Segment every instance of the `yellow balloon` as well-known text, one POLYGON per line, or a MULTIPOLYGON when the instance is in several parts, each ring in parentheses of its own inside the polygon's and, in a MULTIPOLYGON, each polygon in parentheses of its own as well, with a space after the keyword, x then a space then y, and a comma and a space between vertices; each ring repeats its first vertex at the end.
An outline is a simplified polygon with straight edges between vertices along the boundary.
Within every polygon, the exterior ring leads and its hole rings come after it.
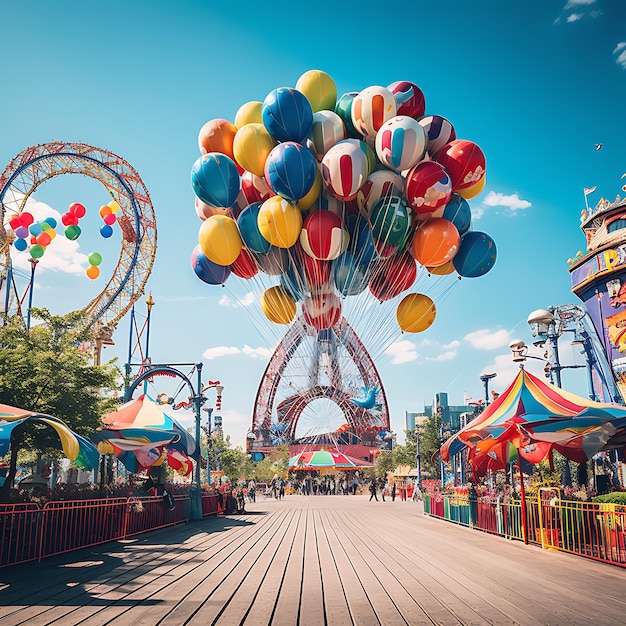
POLYGON ((325 72, 318 70, 311 70, 304 73, 298 80, 296 84, 296 89, 305 95, 309 101, 314 112, 322 110, 329 110, 334 111, 337 99, 337 88, 333 79, 325 72))
POLYGON ((299 209, 302 211, 306 211, 312 207, 317 201, 320 195, 322 187, 322 176, 319 168, 317 168, 315 180, 313 185, 310 191, 302 198, 298 202, 299 209))
POLYGON ((120 212, 121 211, 121 207, 117 201, 113 200, 109 202, 107 206, 111 208, 112 213, 116 214, 120 212))
POLYGON ((275 286, 266 290, 261 297, 261 308, 268 319, 273 322, 279 324, 288 324, 294 319, 296 311, 296 304, 292 297, 280 286, 275 286))
POLYGON ((440 266, 436 267, 428 267, 426 268, 429 273, 435 275, 448 275, 454 272, 455 270, 452 259, 444 264, 440 266))
POLYGON ((222 215, 214 215, 203 221, 200 229, 198 239, 201 251, 209 260, 221 266, 227 266, 233 263, 240 254, 242 246, 242 241, 238 230, 236 221, 229 217, 222 215))
POLYGON ((262 102, 258 101, 250 101, 241 106, 236 113, 234 124, 238 130, 244 126, 245 124, 258 123, 262 124, 262 102))
POLYGON ((434 321, 436 316, 436 308, 434 303, 427 295, 414 293, 405 296, 398 306, 396 312, 396 316, 399 326, 404 332, 415 333, 424 331, 430 327, 434 321))
POLYGON ((479 195, 483 190, 485 186, 486 182, 486 176, 484 175, 478 182, 471 186, 464 189, 458 190, 459 195, 461 195, 464 199, 468 200, 473 198, 479 195))
POLYGON ((264 168, 267 157, 276 144, 275 140, 271 137, 263 124, 257 123, 252 123, 242 126, 236 133, 233 144, 233 154, 238 164, 246 170, 258 176, 264 176, 264 168))
POLYGON ((261 234, 268 242, 277 247, 282 248, 289 248, 295 244, 299 238, 303 223, 302 214, 297 204, 292 204, 279 196, 273 196, 263 203, 258 213, 257 222, 258 227, 261 234))

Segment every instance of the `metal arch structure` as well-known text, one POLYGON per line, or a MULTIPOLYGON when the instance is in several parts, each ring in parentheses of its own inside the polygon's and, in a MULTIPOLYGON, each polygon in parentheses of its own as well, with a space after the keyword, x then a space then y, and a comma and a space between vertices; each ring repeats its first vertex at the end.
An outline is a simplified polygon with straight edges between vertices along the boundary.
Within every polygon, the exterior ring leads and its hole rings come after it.
POLYGON ((122 158, 106 150, 80 143, 52 142, 31 147, 24 150, 11 161, 0 177, 0 259, 4 258, 5 272, 9 264, 12 235, 5 230, 7 212, 11 215, 21 214, 28 199, 41 184, 50 179, 63 174, 81 174, 97 180, 104 185, 112 199, 120 205, 122 211, 117 220, 122 233, 121 253, 117 264, 109 281, 101 293, 83 308, 87 326, 91 326, 97 321, 101 328, 112 330, 142 294, 154 263, 157 240, 155 214, 148 192, 137 172, 122 158), (13 198, 8 197, 9 190, 13 192, 13 198))
POLYGON ((273 414, 285 428, 284 432, 288 440, 294 441, 298 422, 306 406, 315 400, 325 398, 335 403, 343 413, 352 433, 362 439, 373 438, 372 431, 390 430, 390 419, 386 394, 373 360, 353 329, 343 317, 335 327, 319 334, 306 324, 302 318, 298 318, 291 326, 279 344, 268 363, 257 392, 250 433, 255 436, 250 438, 252 448, 271 447, 273 414), (307 338, 316 338, 316 351, 311 360, 308 388, 292 395, 277 404, 277 391, 289 362, 294 358, 300 347, 307 338), (350 402, 352 395, 344 387, 335 352, 344 348, 358 371, 363 387, 377 387, 381 415, 374 415, 372 411, 350 402), (331 366, 330 385, 319 384, 319 362, 317 350, 328 355, 331 366))

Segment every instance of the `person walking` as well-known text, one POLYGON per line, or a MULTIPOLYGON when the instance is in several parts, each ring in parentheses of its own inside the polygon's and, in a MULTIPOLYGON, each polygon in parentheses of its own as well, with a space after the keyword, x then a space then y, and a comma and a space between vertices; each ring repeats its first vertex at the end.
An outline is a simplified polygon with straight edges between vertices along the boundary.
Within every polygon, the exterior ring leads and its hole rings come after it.
POLYGON ((250 502, 255 502, 256 500, 256 483, 253 477, 248 482, 247 488, 248 490, 248 495, 250 502))
POLYGON ((395 501, 396 493, 396 483, 394 480, 392 485, 391 492, 391 497, 392 501, 395 501))
POLYGON ((369 501, 373 500, 371 499, 373 498, 377 501, 378 501, 377 494, 377 483, 376 478, 373 478, 371 482, 369 487, 370 493, 370 497, 369 501))

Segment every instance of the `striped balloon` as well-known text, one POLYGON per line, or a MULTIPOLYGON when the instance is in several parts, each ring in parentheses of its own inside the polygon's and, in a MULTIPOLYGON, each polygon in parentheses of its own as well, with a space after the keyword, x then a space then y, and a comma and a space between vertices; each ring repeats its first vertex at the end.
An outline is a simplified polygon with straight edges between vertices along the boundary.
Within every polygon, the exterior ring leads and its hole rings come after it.
POLYGON ((359 208, 364 209, 369 212, 378 199, 382 197, 399 196, 403 196, 405 183, 403 178, 400 174, 386 169, 381 169, 371 173, 357 195, 357 200, 359 208))
POLYGON ((449 142, 456 139, 456 133, 452 124, 446 119, 437 115, 423 117, 418 123, 424 128, 427 138, 427 150, 429 155, 434 159, 441 149, 449 142))
POLYGON ((397 112, 397 104, 393 94, 388 89, 378 86, 373 86, 367 88, 359 93, 354 99, 352 103, 351 112, 352 121, 356 130, 363 135, 373 138, 384 123, 395 116, 397 112))
POLYGON ((368 161, 364 142, 346 140, 338 143, 327 152, 322 161, 322 174, 325 185, 335 196, 343 200, 347 200, 355 197, 360 188, 364 183, 368 175, 368 161))
POLYGON ((383 124, 376 135, 375 145, 378 157, 383 164, 395 171, 404 171, 416 165, 424 156, 426 149, 426 135, 422 126, 414 119, 408 116, 396 116, 383 124))
POLYGON ((329 149, 337 143, 347 138, 346 128, 343 121, 339 115, 332 111, 324 110, 313 113, 313 120, 311 133, 307 142, 307 146, 319 162, 323 157, 329 149))

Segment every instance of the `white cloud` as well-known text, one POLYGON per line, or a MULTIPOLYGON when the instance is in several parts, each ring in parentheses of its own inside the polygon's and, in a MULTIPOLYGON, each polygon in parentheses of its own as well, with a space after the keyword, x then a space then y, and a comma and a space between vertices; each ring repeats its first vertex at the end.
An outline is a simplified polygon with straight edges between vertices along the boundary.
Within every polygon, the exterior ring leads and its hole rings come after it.
POLYGON ((565 10, 566 10, 577 7, 590 5, 595 4, 596 0, 568 0, 567 5, 566 3, 565 10))
POLYGON ((384 353, 387 356, 391 357, 391 364, 400 364, 410 362, 418 359, 419 355, 414 344, 411 341, 405 340, 396 341, 387 348, 384 353))
POLYGON ((253 358, 257 358, 266 360, 270 359, 274 351, 274 349, 262 347, 256 348, 252 348, 246 345, 243 346, 242 353, 253 358))
POLYGON ((573 13, 568 16, 567 15, 566 21, 567 23, 571 23, 579 20, 583 18, 583 14, 579 13, 573 13))
POLYGON ((436 357, 430 357, 425 360, 439 362, 453 360, 457 355, 457 350, 451 350, 445 352, 441 354, 436 357))
POLYGON ((245 345, 241 348, 234 346, 218 346, 206 349, 203 354, 203 357, 210 360, 226 356, 243 354, 245 356, 252 358, 269 359, 272 355, 275 349, 263 347, 253 348, 247 345, 245 345))
POLYGON ((622 68, 626 69, 626 42, 621 42, 615 47, 614 54, 616 58, 616 63, 622 67, 622 68))
POLYGON ((459 340, 454 340, 447 344, 442 346, 444 349, 449 350, 458 348, 461 344, 459 340))
POLYGON ((486 329, 483 329, 467 334, 464 338, 473 348, 481 350, 491 350, 499 348, 509 344, 510 340, 510 333, 504 330, 492 331, 486 329))
POLYGON ((221 306, 233 308, 237 308, 248 307, 255 303, 256 299, 255 295, 251 292, 248 292, 241 298, 237 300, 231 299, 227 295, 223 295, 220 299, 218 303, 221 306))
POLYGON ((202 356, 208 360, 211 360, 225 356, 241 353, 241 349, 233 346, 230 347, 226 346, 218 346, 206 349, 202 356))
POLYGON ((531 203, 525 200, 520 199, 519 195, 516 193, 509 195, 507 195, 490 191, 482 202, 485 205, 490 207, 503 206, 508 208, 512 211, 522 210, 530 207, 531 203))

